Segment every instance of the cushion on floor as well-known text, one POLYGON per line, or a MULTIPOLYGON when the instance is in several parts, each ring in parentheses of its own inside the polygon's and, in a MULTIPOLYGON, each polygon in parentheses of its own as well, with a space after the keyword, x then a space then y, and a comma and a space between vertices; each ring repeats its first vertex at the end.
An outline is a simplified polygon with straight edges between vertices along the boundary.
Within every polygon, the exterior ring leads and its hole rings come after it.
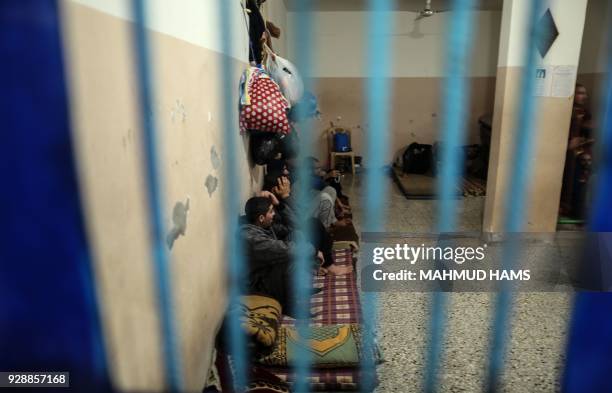
POLYGON ((308 342, 302 338, 296 328, 291 326, 281 328, 278 339, 271 354, 259 359, 260 363, 270 366, 285 367, 293 365, 300 349, 308 351, 311 367, 315 368, 358 367, 360 362, 361 342, 360 324, 344 324, 339 325, 312 326, 309 330, 309 337, 308 342))

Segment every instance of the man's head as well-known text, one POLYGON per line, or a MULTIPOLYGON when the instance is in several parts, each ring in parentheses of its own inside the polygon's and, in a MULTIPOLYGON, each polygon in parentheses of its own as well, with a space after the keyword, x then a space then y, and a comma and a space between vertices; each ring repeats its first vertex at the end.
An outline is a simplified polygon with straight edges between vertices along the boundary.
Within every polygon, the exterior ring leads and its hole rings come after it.
POLYGON ((323 176, 325 175, 325 171, 323 170, 319 160, 312 156, 310 156, 305 159, 309 168, 311 168, 313 174, 317 176, 323 176))
POLYGON ((245 211, 247 221, 251 224, 260 226, 264 228, 269 228, 272 224, 275 213, 274 210, 273 205, 270 199, 265 197, 252 197, 246 202, 245 211))
POLYGON ((274 171, 278 171, 282 173, 283 175, 288 176, 290 175, 289 167, 286 160, 280 159, 276 159, 278 160, 271 160, 267 165, 267 170, 271 172, 274 171))
POLYGON ((577 105, 584 106, 588 97, 586 87, 581 84, 576 84, 575 91, 574 100, 574 104, 577 105))
POLYGON ((276 194, 275 188, 278 186, 280 180, 283 179, 289 182, 289 178, 280 171, 279 170, 275 170, 267 173, 265 177, 264 176, 263 190, 272 192, 276 194))

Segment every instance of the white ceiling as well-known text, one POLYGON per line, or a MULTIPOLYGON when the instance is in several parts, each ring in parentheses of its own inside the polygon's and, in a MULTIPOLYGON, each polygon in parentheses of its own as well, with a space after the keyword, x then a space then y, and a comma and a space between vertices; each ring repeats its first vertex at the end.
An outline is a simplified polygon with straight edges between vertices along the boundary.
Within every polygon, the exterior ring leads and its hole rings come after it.
MULTIPOLYGON (((310 0, 312 10, 321 12, 328 11, 368 11, 369 0, 310 0)), ((425 5, 425 0, 395 0, 395 4, 394 9, 400 11, 412 11, 416 12, 422 10, 425 5)), ((503 0, 477 0, 475 8, 481 10, 501 10, 502 6, 503 0)), ((437 10, 441 10, 450 9, 453 0, 432 0, 432 9, 437 10)), ((284 0, 288 11, 296 11, 296 5, 299 0, 284 0)), ((279 0, 266 0, 269 1, 281 1, 279 0)))

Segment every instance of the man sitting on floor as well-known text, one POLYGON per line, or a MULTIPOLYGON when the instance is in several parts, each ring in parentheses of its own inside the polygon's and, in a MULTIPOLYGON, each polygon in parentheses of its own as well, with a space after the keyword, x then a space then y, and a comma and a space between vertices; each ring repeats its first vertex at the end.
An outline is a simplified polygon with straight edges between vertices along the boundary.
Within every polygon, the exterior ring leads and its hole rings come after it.
POLYGON ((347 197, 342 194, 342 187, 340 181, 339 181, 342 176, 340 171, 332 168, 327 173, 323 170, 319 160, 313 156, 306 158, 310 166, 313 179, 313 186, 321 191, 326 187, 332 187, 336 192, 336 203, 344 212, 349 213, 351 208, 343 202, 342 199, 347 197))
MULTIPOLYGON (((240 226, 240 234, 245 246, 245 252, 248 267, 247 290, 249 294, 259 294, 269 296, 277 300, 282 306, 285 314, 292 316, 292 309, 295 301, 294 296, 295 292, 291 288, 295 266, 296 244, 290 240, 285 241, 278 239, 272 227, 275 214, 273 203, 271 199, 266 197, 252 197, 246 203, 245 210, 247 223, 240 226)), ((313 269, 318 269, 323 258, 315 258, 315 250, 311 246, 308 255, 312 255, 313 269)))
MULTIPOLYGON (((291 197, 291 183, 288 177, 279 171, 268 173, 264 180, 264 191, 260 192, 260 196, 270 197, 274 206, 276 213, 273 220, 272 228, 279 239, 284 240, 291 236, 292 233, 298 225, 298 220, 293 201, 291 197)), ((334 263, 332 255, 333 240, 322 222, 316 217, 311 217, 306 224, 310 227, 311 233, 310 241, 319 253, 322 263, 322 273, 330 273, 336 275, 349 274, 352 270, 352 266, 339 266, 334 263)))

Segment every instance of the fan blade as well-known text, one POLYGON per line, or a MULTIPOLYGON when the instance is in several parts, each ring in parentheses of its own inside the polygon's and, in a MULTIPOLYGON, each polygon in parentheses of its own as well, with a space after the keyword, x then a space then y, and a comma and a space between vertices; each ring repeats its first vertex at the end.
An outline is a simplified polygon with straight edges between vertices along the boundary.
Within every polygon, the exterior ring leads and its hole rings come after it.
POLYGON ((419 14, 414 20, 414 21, 418 21, 424 18, 425 16, 423 14, 419 14))

